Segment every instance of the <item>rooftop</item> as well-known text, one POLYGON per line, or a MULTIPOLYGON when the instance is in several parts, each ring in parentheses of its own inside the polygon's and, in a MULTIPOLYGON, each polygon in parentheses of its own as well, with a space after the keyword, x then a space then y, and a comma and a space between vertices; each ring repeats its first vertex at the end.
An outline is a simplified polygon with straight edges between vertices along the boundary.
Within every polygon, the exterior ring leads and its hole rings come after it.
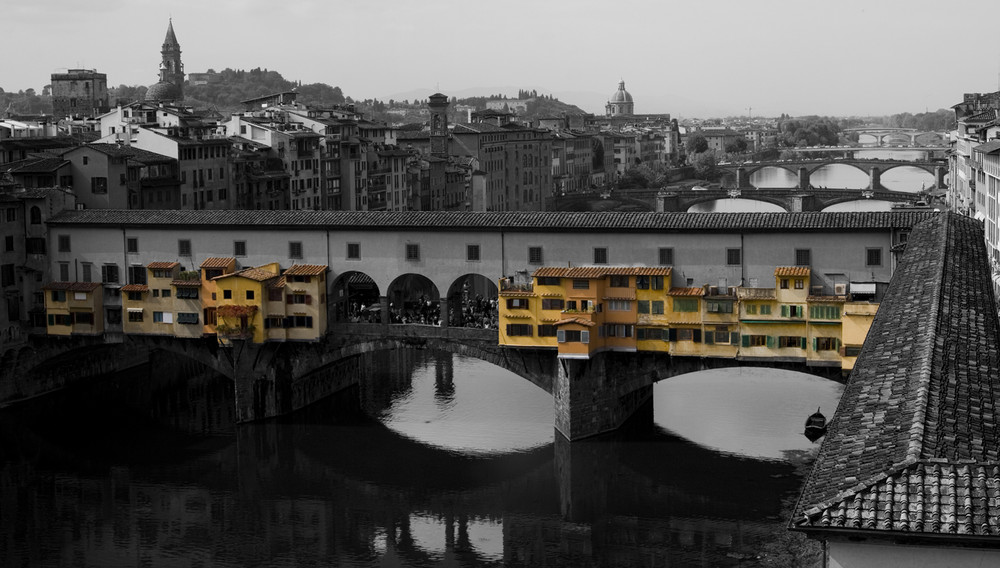
POLYGON ((598 267, 542 267, 533 272, 534 277, 594 278, 602 278, 609 275, 659 275, 663 276, 670 275, 671 267, 612 267, 600 266, 598 267))
POLYGON ((829 535, 836 532, 921 536, 966 535, 975 537, 1000 535, 1000 504, 996 492, 1000 484, 1000 431, 996 403, 1000 398, 1000 353, 996 347, 1000 332, 989 273, 982 228, 975 220, 948 213, 933 217, 913 229, 908 246, 877 313, 814 466, 803 487, 790 524, 792 528, 829 535))
POLYGON ((285 270, 284 274, 285 276, 294 275, 305 275, 312 276, 324 274, 328 268, 326 265, 318 265, 296 264, 285 270))
POLYGON ((802 277, 810 276, 811 269, 806 266, 792 266, 790 267, 776 267, 774 272, 775 276, 804 276, 802 277))
POLYGON ((410 229, 444 231, 483 230, 564 232, 571 231, 614 232, 732 232, 769 232, 786 230, 828 232, 854 232, 860 230, 908 229, 938 213, 927 211, 856 212, 830 213, 710 213, 694 215, 683 213, 563 212, 392 212, 231 210, 133 210, 85 209, 63 211, 49 220, 49 225, 157 227, 238 227, 242 229, 274 230, 279 228, 375 230, 410 229))

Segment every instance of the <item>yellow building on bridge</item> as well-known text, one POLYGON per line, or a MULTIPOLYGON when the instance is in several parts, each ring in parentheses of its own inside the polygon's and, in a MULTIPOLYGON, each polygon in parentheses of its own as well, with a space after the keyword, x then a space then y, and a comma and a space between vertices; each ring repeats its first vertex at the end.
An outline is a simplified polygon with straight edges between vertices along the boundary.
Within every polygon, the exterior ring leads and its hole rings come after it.
POLYGON ((733 358, 749 361, 793 362, 816 366, 831 366, 851 370, 879 305, 865 299, 851 300, 845 289, 843 294, 828 296, 810 294, 811 268, 803 266, 775 267, 773 288, 710 286, 673 286, 671 267, 539 267, 529 280, 500 279, 499 343, 511 347, 556 348, 561 358, 587 358, 600 351, 650 351, 682 356, 733 358))

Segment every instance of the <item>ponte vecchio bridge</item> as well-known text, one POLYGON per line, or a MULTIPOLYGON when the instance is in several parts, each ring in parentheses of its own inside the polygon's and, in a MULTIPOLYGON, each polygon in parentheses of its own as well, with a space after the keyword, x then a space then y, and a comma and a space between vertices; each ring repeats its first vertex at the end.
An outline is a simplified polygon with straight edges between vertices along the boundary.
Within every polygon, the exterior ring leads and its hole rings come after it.
POLYGON ((881 176, 887 171, 901 167, 912 167, 928 172, 934 176, 934 185, 929 189, 946 187, 947 163, 943 161, 918 161, 867 159, 824 159, 820 160, 777 160, 735 164, 724 164, 717 167, 733 177, 736 189, 744 189, 753 187, 750 181, 752 174, 767 167, 784 169, 798 176, 798 189, 803 190, 813 189, 810 179, 811 174, 822 168, 837 165, 842 165, 856 168, 869 176, 868 190, 888 190, 881 184, 881 176))

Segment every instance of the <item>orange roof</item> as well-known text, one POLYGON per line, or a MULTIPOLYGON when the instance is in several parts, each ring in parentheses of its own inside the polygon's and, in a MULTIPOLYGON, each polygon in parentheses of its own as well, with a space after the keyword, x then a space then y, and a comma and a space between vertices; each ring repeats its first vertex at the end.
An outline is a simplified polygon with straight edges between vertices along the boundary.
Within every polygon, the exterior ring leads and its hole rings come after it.
POLYGON ((286 280, 285 276, 281 276, 275 281, 268 284, 268 288, 282 288, 286 285, 286 280))
POLYGON ((596 325, 596 323, 590 320, 585 318, 572 317, 557 321, 552 325, 558 326, 566 324, 576 324, 583 325, 588 327, 592 327, 596 325))
POLYGON ((201 263, 200 268, 226 268, 231 265, 235 265, 235 258, 231 257, 210 257, 201 263))
POLYGON ((175 280, 171 281, 171 285, 177 287, 200 287, 202 283, 200 279, 193 280, 175 280))
POLYGON ((149 290, 148 285, 138 284, 127 284, 129 285, 122 286, 120 290, 123 292, 148 292, 149 290))
POLYGON ((101 286, 101 283, 89 282, 51 282, 43 286, 43 290, 53 290, 76 291, 88 292, 96 289, 101 286))
POLYGON ((180 265, 178 262, 152 262, 145 266, 149 269, 171 269, 180 265))
POLYGON ((286 275, 319 275, 325 273, 328 267, 325 265, 315 265, 301 264, 303 265, 296 264, 288 268, 284 273, 286 275))
POLYGON ((224 278, 228 276, 238 276, 261 282, 274 278, 276 278, 280 275, 258 268, 247 268, 233 274, 216 277, 216 279, 224 278))
POLYGON ((704 295, 704 289, 700 287, 672 287, 667 293, 667 295, 674 296, 700 296, 704 295))
POLYGON ((774 272, 775 276, 809 276, 811 271, 810 267, 802 266, 795 266, 791 267, 776 267, 774 272))
POLYGON ((598 267, 540 267, 533 273, 533 277, 555 277, 578 278, 601 278, 610 275, 660 275, 665 276, 671 274, 671 267, 645 267, 641 266, 627 267, 611 267, 602 266, 598 267))

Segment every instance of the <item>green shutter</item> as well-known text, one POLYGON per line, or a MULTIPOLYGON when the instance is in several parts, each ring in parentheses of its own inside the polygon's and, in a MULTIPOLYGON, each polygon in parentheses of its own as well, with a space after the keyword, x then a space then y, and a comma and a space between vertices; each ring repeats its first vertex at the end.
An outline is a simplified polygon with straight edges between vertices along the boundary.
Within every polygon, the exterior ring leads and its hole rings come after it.
POLYGON ((818 338, 814 337, 812 341, 812 347, 813 351, 818 351, 818 338))
POLYGON ((789 315, 789 306, 787 305, 782 304, 781 307, 781 316, 784 317, 788 317, 789 315))
POLYGON ((801 347, 802 349, 806 349, 807 347, 807 339, 806 337, 802 337, 800 338, 801 342, 801 347))
POLYGON ((54 326, 54 315, 52 314, 48 314, 48 325, 50 326, 54 326))
POLYGON ((750 345, 750 336, 746 335, 742 335, 742 347, 749 347, 750 345))
POLYGON ((714 332, 710 331, 709 331, 705 333, 705 343, 709 345, 715 344, 714 343, 714 332))
POLYGON ((766 341, 766 346, 769 348, 774 348, 775 346, 775 337, 773 336, 767 336, 766 341))

